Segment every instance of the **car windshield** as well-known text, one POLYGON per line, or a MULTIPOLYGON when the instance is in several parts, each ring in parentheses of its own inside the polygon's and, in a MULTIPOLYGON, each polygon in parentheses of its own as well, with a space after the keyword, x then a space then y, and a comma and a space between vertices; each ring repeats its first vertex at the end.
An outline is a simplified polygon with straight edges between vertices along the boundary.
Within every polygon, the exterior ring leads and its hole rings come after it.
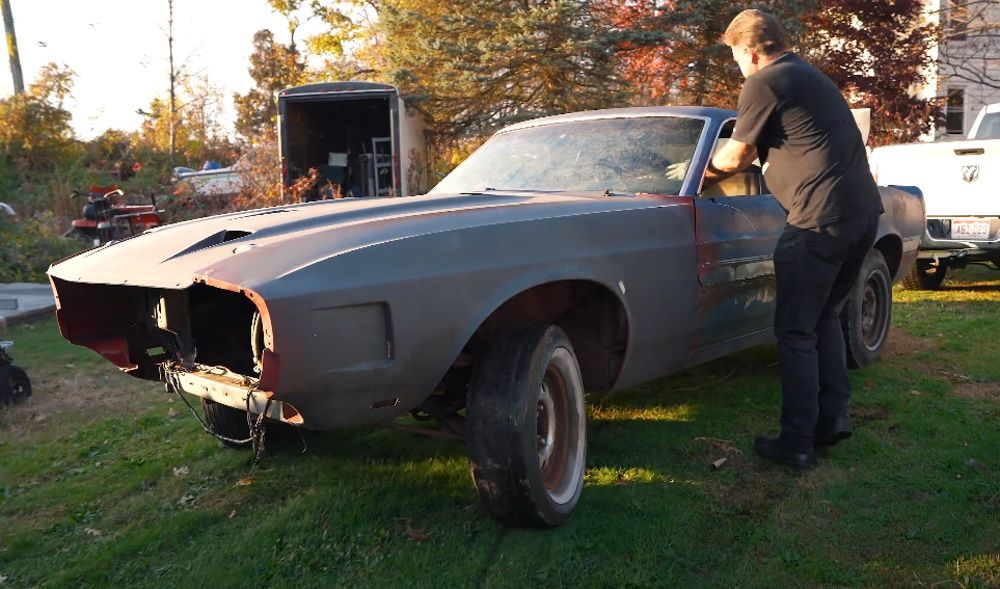
POLYGON ((499 134, 489 140, 431 190, 431 194, 470 192, 489 190, 603 191, 635 193, 679 194, 684 175, 667 174, 669 165, 691 161, 705 122, 700 119, 671 116, 650 116, 645 117, 594 119, 529 127, 499 134))

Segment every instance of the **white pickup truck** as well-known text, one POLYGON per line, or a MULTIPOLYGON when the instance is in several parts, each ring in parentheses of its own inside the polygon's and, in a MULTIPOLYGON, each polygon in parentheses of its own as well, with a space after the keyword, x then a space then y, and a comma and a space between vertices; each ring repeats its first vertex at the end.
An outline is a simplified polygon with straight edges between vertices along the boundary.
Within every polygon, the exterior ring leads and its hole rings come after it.
POLYGON ((903 185, 919 187, 923 193, 926 210, 926 226, 917 262, 903 282, 909 289, 939 289, 948 268, 961 268, 971 263, 989 263, 1000 269, 1000 103, 985 106, 979 114, 966 140, 886 146, 874 149, 870 157, 872 171, 879 185, 903 185))

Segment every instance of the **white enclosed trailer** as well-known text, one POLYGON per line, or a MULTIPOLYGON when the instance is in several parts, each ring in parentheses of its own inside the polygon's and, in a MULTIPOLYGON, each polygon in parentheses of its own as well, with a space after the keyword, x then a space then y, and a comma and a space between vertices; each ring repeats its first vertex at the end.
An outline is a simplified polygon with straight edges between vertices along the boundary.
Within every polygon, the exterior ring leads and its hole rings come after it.
POLYGON ((383 84, 350 81, 311 84, 283 90, 278 95, 279 121, 279 145, 284 189, 316 170, 317 185, 303 194, 305 200, 350 196, 394 196, 420 194, 426 191, 429 177, 425 117, 416 109, 406 103, 396 87, 383 84))

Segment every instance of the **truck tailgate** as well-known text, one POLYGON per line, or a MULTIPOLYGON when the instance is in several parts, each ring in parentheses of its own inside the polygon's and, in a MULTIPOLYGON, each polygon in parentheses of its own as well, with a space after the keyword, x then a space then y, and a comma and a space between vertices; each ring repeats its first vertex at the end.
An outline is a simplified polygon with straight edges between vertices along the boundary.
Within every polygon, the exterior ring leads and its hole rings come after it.
POLYGON ((871 156, 872 169, 879 185, 915 185, 923 191, 927 217, 984 216, 1000 216, 1000 139, 988 140, 960 141, 889 146, 876 149, 871 156))

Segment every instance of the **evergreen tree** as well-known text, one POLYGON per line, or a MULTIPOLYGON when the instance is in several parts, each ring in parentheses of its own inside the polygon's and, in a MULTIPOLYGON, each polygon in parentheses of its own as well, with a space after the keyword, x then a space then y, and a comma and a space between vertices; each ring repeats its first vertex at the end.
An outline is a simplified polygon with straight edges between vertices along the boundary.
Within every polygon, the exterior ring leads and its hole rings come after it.
POLYGON ((236 129, 239 134, 248 139, 272 130, 276 124, 277 110, 276 95, 280 90, 300 84, 306 71, 303 58, 293 43, 286 46, 275 41, 273 33, 266 29, 257 32, 254 36, 249 72, 256 85, 246 93, 235 97, 237 114, 236 129))
POLYGON ((382 75, 420 103, 431 117, 437 137, 444 143, 486 135, 511 122, 562 112, 621 105, 625 100, 624 86, 613 68, 613 41, 592 8, 592 2, 581 0, 520 1, 500 0, 388 0, 379 14, 380 38, 389 40, 378 45, 386 70, 382 75))

